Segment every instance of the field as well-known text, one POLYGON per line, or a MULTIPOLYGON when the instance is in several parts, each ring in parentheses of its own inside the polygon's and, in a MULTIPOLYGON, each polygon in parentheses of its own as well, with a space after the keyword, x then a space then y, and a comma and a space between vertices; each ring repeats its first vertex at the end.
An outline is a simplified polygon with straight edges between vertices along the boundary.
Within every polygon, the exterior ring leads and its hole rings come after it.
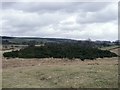
MULTIPOLYGON (((3 80, 2 78, 3 83, 3 85, 2 83, 3 88, 117 88, 118 86, 118 59, 117 57, 115 58, 99 58, 95 60, 88 60, 82 61, 78 59, 74 60, 74 61, 66 59, 61 59, 45 58, 44 60, 42 59, 27 59, 29 60, 17 58, 13 59, 7 59, 3 58, 3 66, 2 64, 3 70, 3 80)), ((117 49, 112 50, 112 51, 117 53, 117 49)))

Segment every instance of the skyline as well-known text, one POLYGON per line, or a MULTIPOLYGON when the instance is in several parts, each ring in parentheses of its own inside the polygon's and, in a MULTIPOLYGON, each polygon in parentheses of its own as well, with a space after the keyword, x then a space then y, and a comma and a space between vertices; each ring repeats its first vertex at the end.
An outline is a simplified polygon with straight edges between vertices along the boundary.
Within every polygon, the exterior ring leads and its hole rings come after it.
POLYGON ((118 11, 118 7, 117 3, 103 2, 32 2, 34 3, 28 2, 4 2, 0 11, 2 19, 2 23, 0 23, 2 26, 2 36, 22 36, 48 38, 62 38, 80 40, 85 40, 89 38, 93 40, 108 40, 113 41, 118 39, 118 11))

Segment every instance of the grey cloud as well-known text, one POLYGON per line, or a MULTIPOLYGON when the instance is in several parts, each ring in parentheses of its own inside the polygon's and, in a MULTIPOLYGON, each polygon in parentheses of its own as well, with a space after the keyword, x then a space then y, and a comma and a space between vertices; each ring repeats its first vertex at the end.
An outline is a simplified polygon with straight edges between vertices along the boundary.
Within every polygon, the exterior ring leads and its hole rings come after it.
POLYGON ((93 12, 86 12, 84 13, 83 11, 84 15, 80 14, 79 14, 77 18, 77 22, 82 24, 93 23, 103 23, 113 21, 115 20, 116 22, 117 20, 118 15, 117 10, 117 6, 116 5, 118 4, 115 4, 111 5, 107 5, 109 6, 99 11, 93 12))
POLYGON ((4 2, 3 5, 3 9, 13 9, 26 11, 31 12, 41 12, 45 11, 50 12, 58 11, 69 12, 82 11, 80 10, 85 11, 87 11, 94 12, 102 9, 108 5, 110 3, 106 2, 107 3, 103 2, 105 3, 96 2, 90 3, 91 2, 86 3, 80 2, 48 2, 50 3, 46 2, 39 2, 41 3, 35 2, 31 2, 27 3, 29 2, 25 3, 27 2, 8 3, 4 2))
POLYGON ((52 24, 56 24, 60 22, 58 21, 64 20, 68 15, 61 14, 61 15, 58 13, 51 13, 53 14, 49 13, 42 13, 44 14, 32 13, 22 12, 12 10, 12 11, 7 12, 9 11, 3 12, 6 13, 3 18, 5 21, 3 24, 5 23, 6 25, 8 24, 14 27, 19 27, 17 28, 26 27, 31 27, 29 28, 34 27, 41 27, 46 26, 52 24))
POLYGON ((72 3, 64 2, 60 3, 56 2, 52 3, 43 3, 45 2, 40 3, 36 2, 30 3, 26 2, 22 3, 22 2, 17 3, 13 2, 15 3, 3 3, 3 15, 2 19, 3 23, 2 22, 3 28, 1 29, 3 29, 2 33, 3 35, 22 36, 29 36, 48 37, 59 37, 63 38, 80 39, 85 39, 89 38, 94 39, 110 39, 108 40, 116 39, 116 37, 112 36, 113 34, 116 35, 116 29, 117 24, 115 22, 117 19, 117 10, 115 5, 111 3, 99 3, 101 2, 95 3, 76 3, 70 2, 72 3), (108 33, 106 34, 105 30, 106 30, 109 29, 108 33), (105 24, 108 23, 110 24, 105 24), (115 33, 114 31, 115 29, 115 33))

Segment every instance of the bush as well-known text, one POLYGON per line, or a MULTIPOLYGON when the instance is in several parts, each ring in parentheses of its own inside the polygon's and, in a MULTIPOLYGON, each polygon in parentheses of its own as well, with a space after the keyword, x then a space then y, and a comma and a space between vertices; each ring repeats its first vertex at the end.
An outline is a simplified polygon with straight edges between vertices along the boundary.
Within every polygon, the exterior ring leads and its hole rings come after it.
POLYGON ((92 60, 97 58, 110 57, 114 57, 118 56, 116 54, 106 50, 99 50, 101 49, 86 46, 82 46, 78 44, 69 44, 65 43, 67 44, 63 43, 65 44, 46 44, 45 46, 37 47, 33 46, 35 47, 28 47, 24 49, 22 49, 18 51, 7 52, 2 55, 5 57, 9 57, 16 58, 14 57, 25 58, 51 58, 49 57, 58 58, 67 58, 71 59, 76 58, 80 58, 83 62, 85 59, 89 59, 92 60))

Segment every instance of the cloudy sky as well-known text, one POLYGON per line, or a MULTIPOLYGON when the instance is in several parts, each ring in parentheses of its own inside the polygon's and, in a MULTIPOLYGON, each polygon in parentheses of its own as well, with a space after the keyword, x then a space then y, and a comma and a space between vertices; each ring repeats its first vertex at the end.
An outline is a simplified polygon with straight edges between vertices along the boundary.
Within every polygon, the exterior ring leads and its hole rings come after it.
POLYGON ((118 3, 111 2, 6 2, 2 3, 2 7, 0 10, 0 14, 2 21, 1 26, 2 24, 2 34, 0 35, 17 36, 31 36, 38 37, 57 38, 65 38, 81 40, 82 39, 87 39, 89 38, 93 40, 114 40, 118 39, 118 3))

